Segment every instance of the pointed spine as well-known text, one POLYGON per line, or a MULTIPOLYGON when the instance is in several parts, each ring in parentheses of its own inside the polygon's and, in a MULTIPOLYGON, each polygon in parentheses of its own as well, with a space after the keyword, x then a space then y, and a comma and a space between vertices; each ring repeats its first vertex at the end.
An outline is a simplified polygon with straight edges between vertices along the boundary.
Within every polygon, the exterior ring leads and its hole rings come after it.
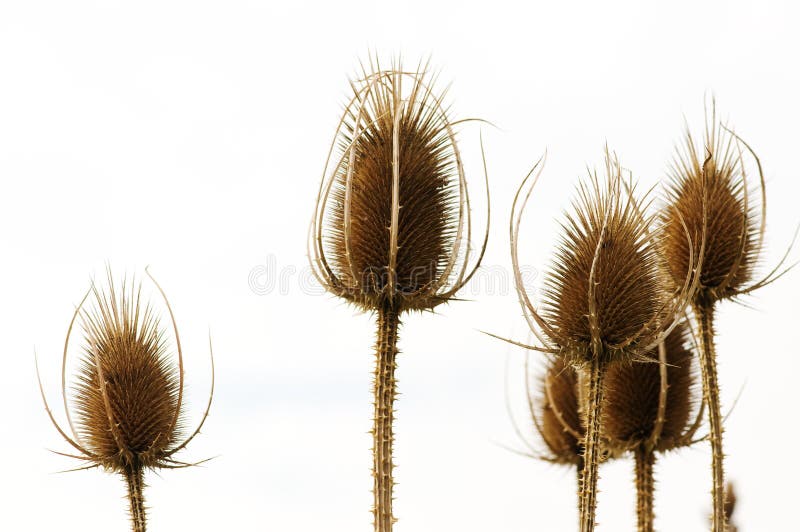
POLYGON ((387 301, 378 309, 378 328, 376 350, 376 364, 374 380, 373 460, 373 469, 374 485, 373 489, 374 501, 373 511, 375 532, 391 532, 395 520, 392 512, 393 498, 393 431, 394 403, 396 395, 396 385, 395 376, 399 319, 397 309, 387 301))
POLYGON ((124 473, 128 490, 128 497, 130 508, 132 532, 146 532, 146 521, 145 508, 143 496, 144 482, 144 472, 142 467, 137 465, 127 467, 124 473))
POLYGON ((586 404, 586 420, 587 426, 583 458, 584 464, 579 497, 580 501, 580 532, 590 532, 594 531, 599 458, 599 453, 601 421, 601 408, 603 392, 603 379, 606 369, 599 352, 592 357, 589 369, 588 394, 586 404))
POLYGON ((712 493, 713 507, 711 532, 725 532, 725 516, 724 512, 725 494, 724 471, 723 461, 724 457, 722 437, 723 433, 723 427, 719 395, 714 338, 713 317, 713 303, 700 300, 694 303, 694 311, 700 333, 701 344, 700 355, 700 363, 702 375, 704 400, 708 408, 710 432, 709 437, 712 450, 712 493))
POLYGON ((653 502, 654 500, 654 485, 653 468, 655 460, 655 454, 644 445, 640 445, 634 452, 635 458, 636 489, 637 491, 637 514, 638 532, 653 532, 654 512, 653 502))

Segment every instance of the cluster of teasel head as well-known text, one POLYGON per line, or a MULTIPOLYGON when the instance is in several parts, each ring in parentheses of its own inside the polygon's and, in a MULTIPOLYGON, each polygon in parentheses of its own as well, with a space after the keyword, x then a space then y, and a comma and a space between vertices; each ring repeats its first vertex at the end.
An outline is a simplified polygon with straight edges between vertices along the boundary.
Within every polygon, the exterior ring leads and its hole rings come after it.
POLYGON ((101 288, 93 284, 76 309, 69 325, 62 360, 62 397, 68 429, 64 430, 54 417, 39 382, 46 410, 55 428, 77 453, 59 453, 83 461, 82 469, 101 468, 122 476, 126 483, 132 528, 136 532, 146 531, 146 510, 143 496, 145 471, 188 467, 196 464, 181 461, 173 457, 188 445, 200 431, 208 415, 213 395, 213 355, 211 389, 206 410, 196 428, 188 434, 185 420, 183 356, 177 327, 171 307, 159 285, 152 280, 163 298, 171 320, 176 353, 171 353, 167 331, 151 305, 141 301, 141 284, 124 281, 117 287, 109 270, 107 287, 101 288), (72 396, 68 394, 67 362, 70 339, 76 321, 82 330, 82 351, 71 386, 72 396))
POLYGON ((653 530, 652 470, 655 454, 691 444, 704 412, 708 412, 712 459, 713 501, 712 532, 726 530, 721 417, 714 351, 713 310, 716 302, 744 295, 781 277, 783 260, 762 281, 752 282, 763 241, 766 200, 760 162, 746 142, 723 126, 718 126, 713 112, 700 149, 689 133, 672 166, 661 210, 648 214, 650 202, 638 197, 633 182, 623 183, 619 162, 607 153, 605 180, 592 175, 588 183, 579 185, 578 197, 562 224, 559 245, 536 306, 522 284, 518 257, 520 219, 541 171, 540 161, 522 183, 513 204, 510 228, 511 253, 521 307, 540 345, 526 346, 556 358, 544 376, 537 410, 529 392, 531 415, 546 447, 545 459, 578 466, 580 530, 593 530, 599 462, 631 450, 636 458, 639 530, 653 530), (745 153, 753 157, 760 177, 761 198, 756 209, 749 197, 745 153), (702 377, 702 400, 695 400, 695 362, 702 377), (700 338, 692 350, 688 339, 700 338), (697 322, 693 331, 688 314, 697 322))

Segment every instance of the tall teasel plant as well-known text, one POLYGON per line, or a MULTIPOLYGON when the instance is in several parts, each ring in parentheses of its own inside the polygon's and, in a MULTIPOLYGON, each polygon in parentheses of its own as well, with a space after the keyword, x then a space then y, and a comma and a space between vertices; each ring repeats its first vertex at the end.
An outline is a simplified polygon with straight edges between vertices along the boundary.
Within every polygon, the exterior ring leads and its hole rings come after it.
POLYGON ((404 71, 399 63, 389 69, 381 69, 377 59, 361 69, 363 76, 351 82, 352 94, 335 133, 326 164, 309 233, 309 259, 317 280, 330 292, 377 316, 376 364, 374 374, 373 464, 374 530, 381 532, 393 530, 393 425, 396 390, 395 374, 400 317, 404 312, 429 310, 452 299, 474 274, 481 262, 488 237, 488 212, 485 235, 475 261, 471 242, 472 224, 469 194, 453 121, 444 102, 445 94, 436 90, 436 78, 428 74, 427 64, 414 71, 404 71))
POLYGON ((637 493, 637 520, 639 532, 652 532, 654 521, 654 476, 653 471, 657 453, 663 453, 690 445, 702 420, 703 408, 701 402, 692 418, 692 410, 695 406, 695 381, 692 362, 694 355, 689 342, 690 330, 686 322, 681 322, 658 346, 645 355, 653 361, 620 363, 609 367, 605 382, 605 397, 602 407, 604 441, 617 454, 633 452, 635 464, 635 481, 637 493))
POLYGON ((580 184, 577 197, 566 217, 553 263, 545 278, 539 308, 534 304, 523 283, 518 255, 520 220, 541 171, 541 159, 522 182, 513 202, 510 226, 511 255, 518 295, 525 316, 531 329, 543 345, 528 347, 560 357, 583 373, 586 385, 585 408, 586 430, 579 510, 581 532, 594 530, 601 428, 601 406, 603 401, 604 379, 608 368, 619 362, 647 359, 647 353, 667 336, 694 291, 690 276, 695 264, 688 265, 683 284, 677 290, 667 290, 662 280, 663 272, 659 249, 651 235, 655 219, 644 215, 645 207, 631 184, 624 188, 620 164, 607 152, 604 179, 593 173, 588 181, 580 184))
POLYGON ((788 255, 788 251, 778 265, 760 281, 752 280, 762 252, 765 228, 766 206, 765 181, 760 161, 749 145, 727 127, 717 124, 714 104, 709 123, 707 119, 702 149, 697 147, 691 133, 687 130, 684 147, 678 149, 669 171, 661 220, 664 227, 662 245, 672 282, 677 286, 681 283, 689 264, 702 260, 702 269, 696 273, 694 281, 698 286, 691 303, 700 339, 700 361, 704 400, 707 406, 712 454, 712 532, 723 532, 725 524, 724 510, 723 421, 721 414, 714 334, 714 314, 718 301, 736 300, 774 281, 788 270, 780 271, 788 255), (744 161, 744 153, 749 153, 755 161, 759 179, 760 201, 753 201, 748 192, 748 174, 744 161), (698 243, 701 235, 705 242, 702 248, 698 243))
POLYGON ((166 329, 150 305, 141 302, 141 286, 124 281, 117 288, 109 270, 107 287, 102 289, 93 284, 74 312, 67 331, 62 360, 61 392, 69 433, 60 427, 49 406, 39 377, 39 386, 46 411, 56 430, 79 454, 57 453, 80 460, 85 464, 75 470, 91 469, 99 467, 122 476, 126 484, 133 532, 145 532, 144 474, 146 470, 176 469, 197 465, 178 460, 173 456, 186 447, 200 431, 209 413, 214 389, 213 353, 211 357, 212 381, 207 407, 196 429, 185 437, 184 370, 181 343, 172 309, 162 288, 151 278, 164 300, 172 323, 177 359, 171 358, 166 329), (83 332, 82 354, 72 381, 73 396, 70 402, 68 391, 67 358, 70 339, 77 320, 83 332))

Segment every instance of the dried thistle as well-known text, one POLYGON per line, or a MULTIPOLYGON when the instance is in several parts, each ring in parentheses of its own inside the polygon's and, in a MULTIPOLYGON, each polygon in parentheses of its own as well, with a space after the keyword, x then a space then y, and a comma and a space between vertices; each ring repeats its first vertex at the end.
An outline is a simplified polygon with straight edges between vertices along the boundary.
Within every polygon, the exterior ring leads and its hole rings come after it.
POLYGON ((701 262, 702 267, 695 275, 698 288, 691 302, 701 341, 700 360, 703 383, 704 400, 708 407, 712 453, 713 503, 712 532, 724 531, 724 478, 722 434, 723 430, 718 386, 714 340, 714 310, 717 302, 741 297, 776 280, 789 270, 779 271, 788 256, 788 251, 776 268, 759 281, 752 281, 763 246, 766 210, 765 183, 760 161, 749 145, 725 126, 718 130, 713 103, 710 124, 706 125, 702 154, 687 130, 684 150, 678 150, 670 169, 665 204, 661 218, 664 229, 662 240, 663 251, 673 283, 679 285, 687 264, 701 262), (748 195, 748 183, 744 160, 745 151, 753 157, 758 168, 761 202, 755 206, 748 195))
POLYGON ((523 286, 518 254, 520 219, 539 174, 536 165, 520 186, 513 204, 510 231, 512 260, 520 302, 531 329, 545 346, 534 349, 557 355, 585 373, 587 392, 585 402, 586 432, 580 506, 581 532, 593 530, 596 501, 597 470, 600 456, 601 405, 603 401, 604 377, 609 366, 620 361, 645 360, 647 352, 664 339, 674 324, 676 315, 683 311, 692 291, 688 270, 684 284, 677 290, 667 291, 661 281, 663 274, 659 250, 651 234, 654 218, 643 214, 642 200, 636 198, 633 184, 623 193, 621 170, 617 160, 607 153, 605 184, 593 173, 588 184, 582 183, 571 213, 566 216, 553 265, 545 278, 541 299, 541 310, 537 310, 523 286), (536 176, 525 194, 524 190, 532 175, 536 176))
POLYGON ((639 362, 618 364, 610 367, 605 380, 605 399, 602 406, 603 432, 607 444, 618 453, 632 451, 635 459, 638 528, 639 532, 652 532, 654 516, 653 507, 654 484, 653 469, 657 454, 689 445, 701 421, 703 412, 702 406, 698 408, 694 420, 690 416, 695 403, 694 376, 692 368, 693 353, 688 344, 688 323, 681 322, 658 347, 648 352, 648 357, 659 362, 639 362))
POLYGON ((384 70, 376 61, 363 69, 363 77, 350 83, 354 94, 347 104, 330 149, 309 234, 309 258, 316 277, 329 292, 344 298, 360 309, 377 313, 378 327, 374 381, 373 471, 374 481, 374 530, 389 532, 395 520, 392 512, 393 466, 392 452, 397 334, 401 313, 412 310, 425 311, 451 299, 476 271, 485 250, 488 228, 475 265, 470 267, 471 216, 469 194, 452 121, 443 103, 444 93, 435 92, 435 80, 426 73, 427 65, 409 73, 399 66, 384 70))
POLYGON ((188 445, 201 429, 208 415, 213 395, 213 355, 211 391, 206 411, 196 429, 184 440, 184 377, 182 352, 177 328, 171 308, 161 287, 155 284, 164 298, 172 322, 177 350, 177 364, 170 358, 165 329, 149 305, 142 306, 140 285, 136 287, 123 282, 118 293, 109 270, 107 290, 100 290, 93 284, 76 309, 68 329, 62 362, 62 396, 71 437, 61 428, 50 409, 39 379, 40 389, 47 413, 55 427, 65 440, 78 451, 79 455, 64 454, 86 463, 79 470, 98 467, 123 476, 127 484, 133 532, 144 532, 146 528, 145 506, 143 496, 145 470, 174 469, 196 465, 176 460, 173 456, 188 445), (72 329, 79 316, 83 335, 82 354, 73 383, 73 408, 69 407, 67 395, 67 353, 72 329), (90 309, 83 306, 92 294, 94 306, 90 309))

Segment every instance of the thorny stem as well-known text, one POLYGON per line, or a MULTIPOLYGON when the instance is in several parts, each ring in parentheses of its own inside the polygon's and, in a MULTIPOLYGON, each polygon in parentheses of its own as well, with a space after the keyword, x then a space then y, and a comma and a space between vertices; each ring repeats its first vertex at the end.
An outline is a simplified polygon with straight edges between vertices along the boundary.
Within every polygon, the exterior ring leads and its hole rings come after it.
POLYGON ((394 402, 396 394, 396 385, 395 376, 397 348, 397 333, 399 325, 398 311, 392 303, 387 302, 378 310, 378 327, 376 349, 376 365, 374 377, 373 464, 374 485, 373 489, 374 501, 373 511, 375 532, 391 532, 395 520, 392 513, 393 495, 393 432, 394 402))
POLYGON ((655 460, 655 453, 647 449, 645 445, 640 445, 635 451, 635 466, 637 498, 637 512, 638 532, 653 532, 654 512, 653 504, 654 494, 654 485, 653 468, 655 460))
POLYGON ((144 501, 143 497, 144 479, 143 481, 144 473, 142 466, 135 465, 127 468, 124 473, 128 490, 132 528, 132 532, 146 532, 146 521, 144 501))
POLYGON ((600 414, 603 392, 603 379, 605 371, 605 365, 599 352, 593 356, 589 371, 589 375, 586 420, 587 424, 584 448, 584 464, 579 493, 580 527, 580 532, 590 532, 594 531, 599 458, 599 443, 601 419, 600 414))
POLYGON ((713 304, 702 301, 695 301, 694 310, 700 332, 701 343, 700 356, 700 364, 702 372, 704 400, 708 407, 710 431, 709 437, 712 450, 712 491, 713 507, 711 532, 725 532, 725 516, 724 511, 725 491, 723 461, 724 457, 722 439, 723 427, 719 397, 713 323, 713 304))

